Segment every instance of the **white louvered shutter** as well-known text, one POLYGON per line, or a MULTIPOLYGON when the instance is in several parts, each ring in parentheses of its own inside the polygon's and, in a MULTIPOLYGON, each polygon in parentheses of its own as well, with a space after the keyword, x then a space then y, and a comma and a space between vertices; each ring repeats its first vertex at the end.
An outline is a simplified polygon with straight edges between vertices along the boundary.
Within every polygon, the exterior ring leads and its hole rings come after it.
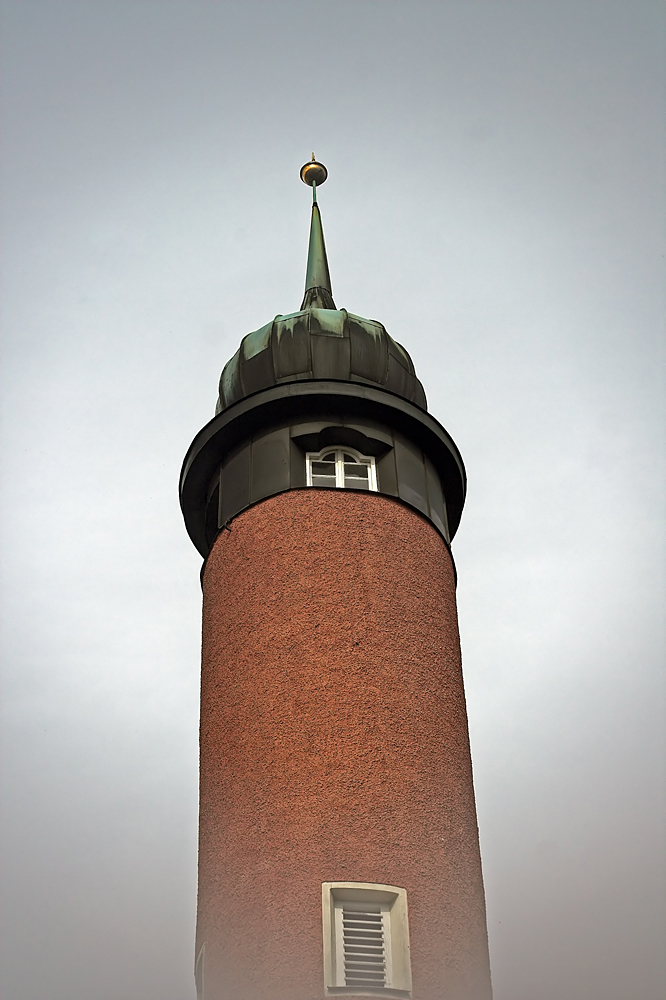
POLYGON ((391 986, 391 974, 389 920, 389 908, 384 904, 361 903, 341 901, 336 906, 336 936, 340 946, 337 950, 337 982, 342 986, 366 990, 380 990, 391 986))

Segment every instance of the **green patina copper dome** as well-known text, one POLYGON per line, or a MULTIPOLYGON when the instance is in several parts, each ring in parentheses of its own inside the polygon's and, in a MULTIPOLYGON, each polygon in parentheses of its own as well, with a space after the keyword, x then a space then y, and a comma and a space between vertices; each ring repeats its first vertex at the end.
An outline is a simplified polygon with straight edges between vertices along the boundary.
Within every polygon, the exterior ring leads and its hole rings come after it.
POLYGON ((254 392, 280 384, 305 380, 342 380, 373 385, 397 394, 425 410, 427 406, 424 392, 408 352, 390 336, 382 324, 336 308, 333 298, 319 209, 313 201, 305 296, 299 312, 276 316, 273 321, 244 337, 238 351, 225 366, 220 381, 216 414, 254 392))

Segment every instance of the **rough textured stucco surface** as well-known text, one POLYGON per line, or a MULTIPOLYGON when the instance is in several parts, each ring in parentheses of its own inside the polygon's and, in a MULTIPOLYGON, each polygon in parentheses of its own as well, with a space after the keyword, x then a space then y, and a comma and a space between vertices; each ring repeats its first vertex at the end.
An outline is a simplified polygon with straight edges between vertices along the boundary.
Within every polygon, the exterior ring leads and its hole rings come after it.
POLYGON ((413 511, 385 497, 344 491, 302 490, 275 496, 242 513, 217 539, 204 572, 198 949, 205 941, 205 1000, 318 1000, 323 997, 321 882, 347 880, 394 884, 408 890, 414 1000, 488 1000, 490 988, 484 905, 451 557, 436 530, 413 511))

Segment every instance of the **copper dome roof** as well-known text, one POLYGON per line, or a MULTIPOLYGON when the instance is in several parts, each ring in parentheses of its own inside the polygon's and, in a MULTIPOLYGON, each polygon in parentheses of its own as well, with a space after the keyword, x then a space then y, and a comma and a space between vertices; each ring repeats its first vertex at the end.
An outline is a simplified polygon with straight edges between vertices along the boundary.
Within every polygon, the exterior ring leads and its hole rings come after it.
POLYGON ((314 187, 305 294, 300 312, 276 316, 273 321, 244 337, 239 349, 225 366, 220 381, 217 409, 218 413, 252 393, 283 383, 306 380, 339 380, 364 383, 383 388, 408 400, 423 409, 427 408, 425 394, 408 352, 390 336, 382 324, 336 308, 333 298, 320 213, 314 187))
POLYGON ((217 413, 255 391, 292 381, 320 379, 359 382, 382 387, 426 409, 425 394, 408 352, 394 340, 380 323, 357 316, 344 310, 310 308, 288 315, 279 315, 270 323, 244 337, 239 349, 225 366, 220 381, 217 413))

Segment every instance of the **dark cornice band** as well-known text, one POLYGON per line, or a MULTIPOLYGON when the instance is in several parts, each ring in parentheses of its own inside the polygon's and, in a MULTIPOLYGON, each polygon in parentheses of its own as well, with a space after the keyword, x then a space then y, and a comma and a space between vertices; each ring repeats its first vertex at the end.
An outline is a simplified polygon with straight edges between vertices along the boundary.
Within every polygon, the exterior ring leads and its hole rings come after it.
POLYGON ((253 434, 272 425, 295 419, 334 416, 348 419, 363 418, 383 423, 403 434, 423 450, 434 465, 440 477, 445 497, 451 538, 456 533, 466 494, 466 475, 461 456, 455 444, 442 426, 429 414, 403 398, 383 389, 348 381, 307 380, 287 383, 262 390, 239 401, 216 416, 198 433, 187 452, 180 476, 180 501, 188 533, 198 550, 205 555, 208 549, 205 532, 205 517, 210 484, 226 455, 234 448, 253 434))

